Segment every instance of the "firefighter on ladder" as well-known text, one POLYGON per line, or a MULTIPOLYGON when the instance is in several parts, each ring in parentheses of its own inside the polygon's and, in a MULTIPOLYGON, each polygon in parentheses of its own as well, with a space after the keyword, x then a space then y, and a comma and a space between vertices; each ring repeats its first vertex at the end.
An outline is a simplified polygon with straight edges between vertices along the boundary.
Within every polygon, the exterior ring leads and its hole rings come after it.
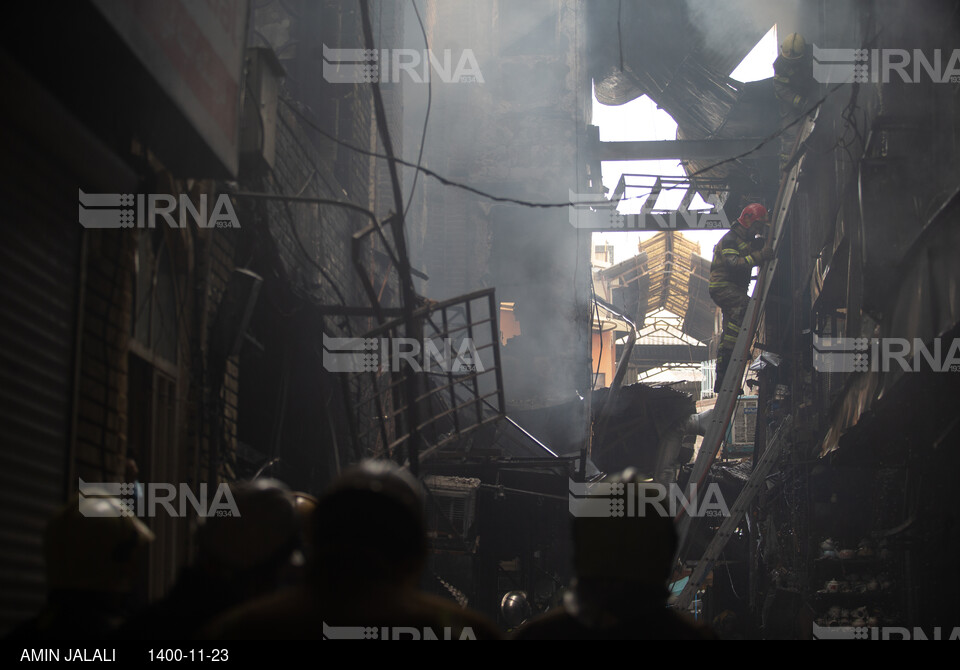
POLYGON ((774 89, 779 105, 780 120, 782 132, 780 137, 781 145, 779 158, 781 171, 786 167, 793 152, 800 130, 800 124, 793 122, 807 111, 817 87, 812 76, 812 59, 811 52, 803 37, 797 33, 792 33, 785 38, 780 47, 778 56, 773 65, 774 73, 774 89))
POLYGON ((774 257, 773 248, 763 246, 763 240, 756 235, 768 220, 767 208, 756 203, 748 205, 715 247, 711 268, 709 290, 712 299, 722 310, 723 327, 717 355, 717 362, 714 392, 718 393, 737 340, 749 301, 748 291, 752 268, 774 257))

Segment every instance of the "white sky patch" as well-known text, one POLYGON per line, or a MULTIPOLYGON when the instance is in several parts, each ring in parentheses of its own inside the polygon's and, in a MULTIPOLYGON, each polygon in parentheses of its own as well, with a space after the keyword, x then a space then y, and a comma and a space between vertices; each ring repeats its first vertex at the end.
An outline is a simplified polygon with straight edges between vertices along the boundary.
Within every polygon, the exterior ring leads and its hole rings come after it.
POLYGON ((734 71, 729 75, 734 79, 743 82, 749 82, 774 77, 773 63, 777 56, 777 28, 775 24, 757 44, 734 71))

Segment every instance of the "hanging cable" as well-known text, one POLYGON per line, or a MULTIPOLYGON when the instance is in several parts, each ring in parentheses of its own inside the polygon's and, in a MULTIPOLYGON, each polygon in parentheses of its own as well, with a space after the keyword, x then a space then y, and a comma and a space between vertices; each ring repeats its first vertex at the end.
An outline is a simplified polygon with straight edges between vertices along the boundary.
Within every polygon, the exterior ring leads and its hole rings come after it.
MULTIPOLYGON (((412 205, 417 184, 418 177, 420 173, 432 103, 432 80, 427 77, 427 106, 424 119, 419 151, 407 205, 403 213, 404 220, 406 220, 409 210, 412 205)), ((416 0, 411 0, 424 40, 425 50, 429 52, 429 44, 424 24, 417 5, 416 0)))

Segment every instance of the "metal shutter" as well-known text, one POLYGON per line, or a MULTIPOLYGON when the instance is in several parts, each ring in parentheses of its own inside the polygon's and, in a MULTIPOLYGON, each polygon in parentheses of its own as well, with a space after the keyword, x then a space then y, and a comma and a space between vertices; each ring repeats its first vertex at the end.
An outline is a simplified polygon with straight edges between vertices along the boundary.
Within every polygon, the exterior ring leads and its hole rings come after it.
POLYGON ((36 152, 30 152, 22 142, 4 142, 14 150, 4 152, 0 174, 2 237, 0 244, 0 436, 0 635, 37 611, 45 602, 45 583, 41 541, 46 521, 65 498, 72 401, 80 231, 76 215, 77 185, 36 152))

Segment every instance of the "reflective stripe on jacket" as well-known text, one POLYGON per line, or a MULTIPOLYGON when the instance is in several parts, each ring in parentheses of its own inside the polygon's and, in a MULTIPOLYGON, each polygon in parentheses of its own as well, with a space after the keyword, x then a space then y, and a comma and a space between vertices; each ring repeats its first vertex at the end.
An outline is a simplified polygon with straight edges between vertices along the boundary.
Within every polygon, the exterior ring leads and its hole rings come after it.
POLYGON ((759 252, 754 250, 751 241, 745 240, 732 228, 721 239, 715 247, 711 268, 709 286, 711 290, 726 287, 732 287, 746 291, 749 285, 752 268, 760 264, 759 252))

